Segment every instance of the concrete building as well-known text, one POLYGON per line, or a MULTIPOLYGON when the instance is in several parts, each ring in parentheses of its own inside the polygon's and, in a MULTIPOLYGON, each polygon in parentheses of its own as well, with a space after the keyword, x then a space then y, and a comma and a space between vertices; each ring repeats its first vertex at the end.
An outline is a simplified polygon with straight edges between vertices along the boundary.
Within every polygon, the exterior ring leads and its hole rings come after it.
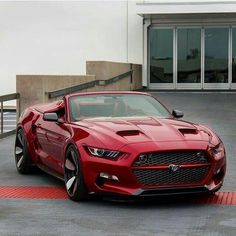
POLYGON ((15 80, 16 74, 78 75, 85 74, 85 61, 90 60, 95 60, 138 63, 143 65, 143 86, 153 89, 236 89, 236 1, 226 0, 222 1, 216 0, 192 0, 132 1, 89 1, 67 2, 0 2, 0 95, 15 91, 15 80))
POLYGON ((236 89, 236 83, 236 1, 183 1, 171 1, 168 0, 139 3, 137 5, 137 13, 144 18, 143 35, 144 39, 143 44, 143 85, 153 89, 236 89))

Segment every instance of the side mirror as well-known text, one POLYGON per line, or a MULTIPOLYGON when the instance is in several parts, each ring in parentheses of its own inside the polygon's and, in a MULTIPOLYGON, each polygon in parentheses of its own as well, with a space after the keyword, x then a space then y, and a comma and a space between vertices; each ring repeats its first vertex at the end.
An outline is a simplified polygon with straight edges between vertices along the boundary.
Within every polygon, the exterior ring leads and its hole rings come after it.
POLYGON ((172 113, 172 115, 176 118, 182 118, 184 115, 185 114, 181 111, 177 110, 173 110, 172 113))
POLYGON ((46 121, 52 121, 57 122, 58 121, 58 117, 57 113, 51 112, 53 113, 44 113, 43 115, 43 119, 46 121))

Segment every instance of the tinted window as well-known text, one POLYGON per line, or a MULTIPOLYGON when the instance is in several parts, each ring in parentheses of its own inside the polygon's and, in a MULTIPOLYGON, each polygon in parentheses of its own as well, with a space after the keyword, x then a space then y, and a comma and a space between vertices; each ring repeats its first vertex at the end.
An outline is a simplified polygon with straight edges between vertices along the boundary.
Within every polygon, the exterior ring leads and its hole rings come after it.
POLYGON ((178 46, 177 50, 178 54, 177 69, 178 67, 177 75, 177 79, 178 83, 200 83, 201 77, 201 29, 196 28, 194 29, 189 28, 189 29, 185 28, 187 29, 178 29, 177 34, 178 32, 178 46))
POLYGON ((206 28, 205 31, 205 83, 227 83, 228 81, 228 39, 229 29, 227 28, 206 28))
POLYGON ((173 29, 161 29, 151 28, 150 31, 150 82, 153 83, 172 83, 173 81, 173 29))

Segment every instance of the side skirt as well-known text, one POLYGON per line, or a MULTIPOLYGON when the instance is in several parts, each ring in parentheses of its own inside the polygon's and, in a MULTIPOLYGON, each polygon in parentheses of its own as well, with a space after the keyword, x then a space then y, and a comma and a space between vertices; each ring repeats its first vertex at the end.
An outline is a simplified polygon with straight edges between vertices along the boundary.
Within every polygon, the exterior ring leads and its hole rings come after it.
POLYGON ((45 166, 41 164, 37 164, 37 167, 43 171, 44 172, 45 172, 50 175, 64 182, 64 176, 62 176, 56 172, 47 167, 45 167, 45 166))

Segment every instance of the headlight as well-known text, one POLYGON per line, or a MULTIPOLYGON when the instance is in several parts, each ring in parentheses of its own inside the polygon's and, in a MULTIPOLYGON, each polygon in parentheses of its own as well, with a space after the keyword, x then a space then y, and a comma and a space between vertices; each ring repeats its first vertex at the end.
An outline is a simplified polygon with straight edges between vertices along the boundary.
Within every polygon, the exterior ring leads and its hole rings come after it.
POLYGON ((105 158, 113 160, 116 160, 119 156, 122 153, 118 151, 104 149, 91 147, 87 147, 88 152, 93 156, 101 158, 105 158))
POLYGON ((225 150, 224 146, 222 142, 220 142, 220 143, 210 149, 211 154, 215 157, 216 160, 218 160, 225 156, 225 150))
POLYGON ((212 148, 212 151, 215 153, 213 154, 218 154, 219 153, 224 152, 224 147, 222 142, 219 143, 219 144, 212 148))

